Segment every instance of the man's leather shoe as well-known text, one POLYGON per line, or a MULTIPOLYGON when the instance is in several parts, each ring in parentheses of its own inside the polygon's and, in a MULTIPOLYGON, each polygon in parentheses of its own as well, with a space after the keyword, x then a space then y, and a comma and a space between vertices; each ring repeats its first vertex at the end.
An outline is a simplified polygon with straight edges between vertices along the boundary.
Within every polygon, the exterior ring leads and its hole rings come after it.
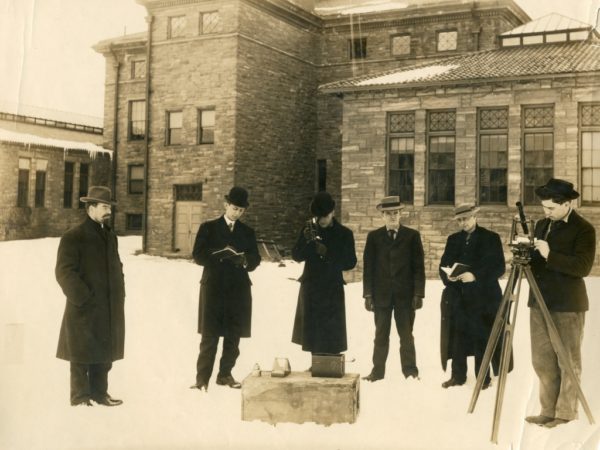
POLYGON ((198 382, 191 386, 190 385, 190 389, 194 389, 203 390, 206 392, 208 388, 208 383, 206 382, 198 382))
POLYGON ((241 383, 240 383, 234 379, 231 375, 226 375, 228 376, 217 376, 216 383, 219 385, 225 385, 230 387, 231 388, 236 389, 240 389, 241 387, 241 383))
POLYGON ((483 382, 482 387, 481 389, 484 390, 488 389, 491 385, 491 380, 487 380, 483 382))
POLYGON ((93 405, 89 399, 85 399, 87 400, 82 400, 78 402, 72 403, 71 402, 71 406, 93 406, 93 405))
POLYGON ((384 378, 383 376, 378 376, 372 373, 370 373, 370 374, 364 377, 362 377, 362 379, 370 382, 374 382, 380 380, 384 378))
POLYGON ((112 407, 112 406, 116 406, 120 405, 124 402, 123 401, 119 399, 114 399, 109 395, 107 394, 106 396, 99 398, 94 398, 93 400, 100 405, 112 407))
POLYGON ((556 418, 554 418, 554 419, 550 421, 543 424, 544 427, 549 428, 553 428, 559 425, 565 424, 569 422, 571 420, 556 418))
POLYGON ((546 416, 542 415, 538 415, 536 416, 529 416, 525 418, 525 421, 532 424, 540 425, 544 425, 554 420, 553 418, 546 416))
POLYGON ((451 377, 451 378, 443 383, 442 382, 442 387, 446 389, 447 388, 454 386, 459 386, 465 384, 465 381, 461 381, 453 377, 451 377))

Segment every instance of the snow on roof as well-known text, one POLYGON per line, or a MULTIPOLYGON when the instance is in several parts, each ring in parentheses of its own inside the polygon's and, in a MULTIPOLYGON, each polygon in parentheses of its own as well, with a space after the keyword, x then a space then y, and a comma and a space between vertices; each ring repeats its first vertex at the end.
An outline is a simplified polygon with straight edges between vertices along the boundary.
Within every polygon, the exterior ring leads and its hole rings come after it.
POLYGON ((382 85, 425 81, 431 78, 445 73, 458 67, 458 65, 453 64, 451 65, 434 65, 416 68, 400 72, 392 73, 369 79, 363 80, 355 84, 358 86, 382 85))
POLYGON ((0 100, 0 112, 49 120, 93 127, 103 128, 103 118, 99 117, 51 109, 14 102, 4 100, 0 100))
POLYGON ((371 0, 360 6, 354 6, 350 4, 345 4, 326 7, 315 7, 314 12, 321 15, 338 14, 342 15, 359 14, 378 12, 407 8, 409 6, 409 2, 405 1, 372 0, 371 0))
POLYGON ((99 153, 107 153, 112 159, 112 150, 106 149, 93 143, 72 141, 43 137, 35 135, 11 131, 4 129, 0 129, 0 141, 23 144, 26 145, 36 145, 49 147, 60 148, 65 151, 70 150, 78 150, 87 151, 91 157, 95 157, 99 153))
POLYGON ((533 33, 556 32, 558 31, 587 29, 591 28, 591 25, 562 15, 557 13, 550 13, 550 14, 529 22, 502 34, 501 36, 507 36, 533 33))

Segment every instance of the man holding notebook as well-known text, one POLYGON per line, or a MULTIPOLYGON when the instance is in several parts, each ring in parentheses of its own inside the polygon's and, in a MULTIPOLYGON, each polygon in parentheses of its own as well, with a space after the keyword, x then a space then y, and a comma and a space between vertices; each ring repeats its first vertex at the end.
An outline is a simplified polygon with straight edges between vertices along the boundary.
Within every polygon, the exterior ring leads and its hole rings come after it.
MULTIPOLYGON (((505 273, 505 261, 501 241, 498 234, 478 225, 476 215, 480 208, 470 204, 462 204, 455 208, 454 219, 461 230, 449 236, 440 263, 440 276, 445 286, 442 296, 441 358, 444 371, 448 359, 452 359, 451 378, 442 384, 443 388, 462 385, 467 381, 467 357, 473 355, 475 359, 475 375, 479 371, 487 343, 502 296, 498 279, 505 273)), ((490 387, 490 376, 487 372, 482 389, 490 387)))
POLYGON ((198 332, 202 335, 197 366, 196 382, 191 388, 207 390, 209 380, 212 374, 219 338, 223 335, 223 348, 216 383, 238 389, 242 385, 234 379, 231 372, 239 355, 239 343, 241 337, 249 337, 251 329, 251 284, 248 272, 253 271, 259 264, 261 259, 258 250, 254 230, 239 220, 249 206, 247 190, 240 187, 233 187, 225 197, 224 214, 218 218, 202 223, 196 236, 193 252, 194 261, 204 267, 200 284, 200 294, 198 332))

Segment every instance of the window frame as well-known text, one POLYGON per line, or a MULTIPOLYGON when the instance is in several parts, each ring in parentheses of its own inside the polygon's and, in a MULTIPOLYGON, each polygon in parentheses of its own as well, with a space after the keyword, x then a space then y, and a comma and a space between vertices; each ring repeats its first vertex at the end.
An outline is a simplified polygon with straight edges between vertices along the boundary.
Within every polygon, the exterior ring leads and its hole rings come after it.
POLYGON ((166 110, 165 146, 179 146, 183 144, 183 112, 182 108, 177 110, 166 110), (181 126, 177 128, 171 127, 172 119, 173 114, 181 114, 181 126), (173 142, 173 130, 180 130, 179 142, 173 142))
POLYGON ((427 205, 454 205, 456 197, 456 112, 456 108, 442 108, 444 109, 427 110, 426 115, 426 159, 427 163, 426 176, 426 193, 427 205), (453 165, 452 170, 452 192, 451 199, 442 201, 438 200, 431 199, 431 176, 432 170, 450 170, 448 169, 431 169, 431 144, 432 138, 442 137, 452 138, 453 142, 453 165), (432 130, 431 121, 433 113, 454 112, 454 126, 453 130, 432 130))
POLYGON ((181 15, 168 16, 167 21, 167 40, 179 39, 185 37, 185 30, 187 26, 187 16, 184 14, 179 14, 181 15), (174 35, 173 30, 174 32, 173 21, 180 18, 183 22, 181 30, 181 34, 174 35))
POLYGON ((63 209, 73 209, 73 197, 75 182, 75 162, 71 161, 64 161, 64 173, 63 196, 63 209), (67 166, 71 167, 71 171, 67 171, 67 166), (70 187, 70 189, 66 188, 70 187))
POLYGON ((200 12, 199 17, 199 21, 198 25, 199 29, 199 35, 205 35, 216 34, 220 32, 219 28, 221 23, 221 18, 218 10, 212 10, 210 11, 204 11, 200 12), (217 22, 213 30, 207 32, 205 29, 204 16, 215 15, 217 18, 217 22))
POLYGON ((509 110, 508 106, 499 106, 497 107, 482 107, 477 109, 477 197, 479 205, 506 205, 508 201, 508 147, 509 125, 509 110), (506 144, 505 150, 506 156, 506 163, 504 168, 500 167, 486 167, 487 170, 499 170, 504 169, 505 181, 505 185, 504 200, 494 201, 488 200, 484 201, 482 198, 482 187, 481 183, 482 175, 482 147, 482 137, 486 136, 504 136, 506 144), (482 128, 482 114, 487 111, 506 111, 506 127, 486 128, 482 128))
POLYGON ((143 229, 143 214, 139 213, 126 213, 125 216, 126 216, 125 221, 125 227, 126 231, 142 231, 143 229), (140 223, 139 227, 135 226, 136 227, 132 226, 132 222, 139 219, 140 223))
POLYGON ((440 30, 436 31, 436 52, 441 53, 451 52, 459 50, 458 49, 458 30, 456 29, 448 29, 444 30, 440 30), (440 49, 440 36, 443 34, 452 34, 450 33, 454 33, 456 38, 455 41, 455 46, 454 48, 444 49, 440 49))
POLYGON ((131 68, 130 79, 133 80, 142 80, 146 78, 146 72, 147 68, 145 59, 135 59, 131 61, 131 68), (137 68, 138 66, 143 63, 144 67, 143 73, 141 76, 137 76, 136 66, 137 68))
POLYGON ((143 194, 144 190, 144 164, 136 163, 132 163, 127 165, 127 193, 130 195, 139 195, 143 194), (132 178, 132 174, 133 170, 141 167, 142 173, 141 178, 132 178), (137 184, 141 183, 141 189, 137 190, 133 190, 133 183, 137 184))
POLYGON ((400 58, 405 57, 410 57, 413 51, 412 46, 412 38, 411 34, 407 33, 402 33, 400 34, 395 34, 390 36, 390 54, 394 57, 400 58), (394 40, 397 38, 408 38, 408 52, 404 53, 394 53, 394 40))
POLYGON ((348 58, 350 61, 363 59, 367 59, 367 37, 365 36, 350 38, 347 41, 348 58), (359 47, 360 51, 357 55, 356 48, 357 50, 356 43, 360 42, 359 47))
POLYGON ((36 160, 36 164, 35 179, 34 183, 35 187, 34 204, 35 208, 45 208, 47 177, 47 168, 48 160, 36 160))
MULTIPOLYGON (((80 162, 79 167, 79 198, 86 196, 88 192, 90 184, 89 182, 90 178, 91 165, 88 163, 80 162), (85 168, 85 175, 82 175, 83 171, 83 168, 85 168)), ((78 207, 80 209, 85 209, 85 203, 80 201, 78 207)))
POLYGON ((216 117, 216 109, 213 107, 207 107, 203 108, 198 108, 197 113, 197 144, 202 145, 211 145, 215 143, 216 117), (203 112, 212 112, 214 116, 213 119, 213 123, 212 127, 208 126, 203 126, 203 112), (211 139, 204 141, 205 134, 211 135, 211 139), (213 133, 205 133, 205 130, 211 130, 213 133))
MULTIPOLYGON (((584 107, 598 107, 600 110, 600 102, 580 102, 578 106, 579 144, 578 154, 579 166, 578 171, 580 178, 581 195, 580 200, 582 206, 592 206, 590 207, 600 206, 600 200, 594 201, 592 191, 592 200, 585 200, 585 193, 586 185, 584 185, 584 169, 592 169, 592 182, 591 187, 593 192, 595 186, 593 180, 593 173, 594 169, 600 171, 600 165, 594 166, 593 161, 594 163, 593 152, 594 148, 592 145, 590 158, 592 162, 589 167, 584 167, 583 148, 583 139, 584 133, 598 133, 600 136, 600 120, 597 124, 593 123, 588 125, 583 125, 583 111, 584 107)), ((600 147, 597 152, 600 153, 600 147)), ((600 188, 600 184, 596 187, 600 188)))
POLYGON ((396 111, 388 112, 386 116, 386 191, 387 195, 399 195, 402 203, 407 204, 414 204, 415 180, 415 138, 416 130, 415 126, 416 112, 412 110, 410 111, 396 111), (392 153, 392 142, 397 139, 407 140, 408 139, 412 140, 412 152, 399 152, 397 154, 412 155, 412 168, 409 170, 403 170, 400 168, 392 169, 391 165, 392 153), (392 171, 396 172, 400 175, 401 173, 408 172, 412 173, 412 185, 410 185, 410 196, 403 195, 402 188, 405 185, 398 184, 397 190, 392 190, 392 171), (396 131, 392 131, 392 119, 394 115, 399 115, 412 116, 412 130, 410 127, 404 130, 396 131))
POLYGON ((17 193, 16 206, 22 208, 29 207, 29 196, 31 165, 31 158, 19 158, 18 168, 17 189, 17 193), (27 168, 22 168, 21 165, 27 162, 27 168))
POLYGON ((146 134, 146 102, 144 99, 140 100, 129 100, 128 105, 128 141, 141 141, 145 140, 146 134), (133 113, 134 115, 134 104, 143 104, 142 119, 140 120, 134 120, 133 113), (134 134, 134 123, 141 123, 143 127, 143 131, 142 134, 134 134))

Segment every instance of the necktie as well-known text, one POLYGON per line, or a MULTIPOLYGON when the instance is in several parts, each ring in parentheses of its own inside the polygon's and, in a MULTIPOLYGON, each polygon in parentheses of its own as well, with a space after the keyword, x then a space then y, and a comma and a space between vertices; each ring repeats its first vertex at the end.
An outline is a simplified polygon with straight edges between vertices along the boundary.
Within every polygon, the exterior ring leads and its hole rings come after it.
POLYGON ((395 238, 396 231, 392 229, 388 230, 388 233, 391 239, 394 240, 395 238))
POLYGON ((228 225, 230 232, 233 232, 234 227, 234 223, 232 222, 233 223, 229 223, 228 225))
POLYGON ((552 229, 555 224, 556 223, 552 220, 550 220, 544 238, 544 240, 547 240, 547 238, 550 233, 552 229))

